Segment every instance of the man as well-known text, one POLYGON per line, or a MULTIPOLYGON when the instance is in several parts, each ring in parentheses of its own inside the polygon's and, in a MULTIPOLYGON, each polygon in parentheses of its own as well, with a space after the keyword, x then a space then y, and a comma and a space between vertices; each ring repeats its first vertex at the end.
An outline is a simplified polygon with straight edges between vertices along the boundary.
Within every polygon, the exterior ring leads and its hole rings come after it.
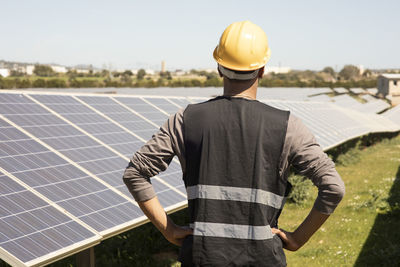
POLYGON ((180 259, 182 266, 286 266, 286 261, 283 248, 294 251, 300 248, 328 218, 343 197, 344 185, 332 162, 322 150, 311 133, 299 119, 289 113, 269 106, 255 100, 259 79, 263 76, 264 68, 270 54, 266 35, 260 27, 248 21, 232 23, 224 32, 214 52, 214 57, 218 64, 218 70, 224 81, 224 95, 205 102, 192 105, 170 117, 157 134, 134 155, 124 175, 124 181, 146 215, 169 241, 181 247, 180 259), (188 208, 191 228, 176 226, 163 210, 150 183, 150 178, 166 168, 175 155, 180 159, 188 198, 188 208), (293 233, 277 228, 278 219, 290 186, 287 180, 290 165, 309 178, 318 187, 319 193, 314 206, 305 220, 293 233))

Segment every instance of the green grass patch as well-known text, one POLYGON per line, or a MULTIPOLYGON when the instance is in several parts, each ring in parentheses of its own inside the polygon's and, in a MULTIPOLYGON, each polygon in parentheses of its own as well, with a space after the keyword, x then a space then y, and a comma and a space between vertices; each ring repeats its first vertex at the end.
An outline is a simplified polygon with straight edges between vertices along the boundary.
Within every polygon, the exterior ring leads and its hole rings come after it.
MULTIPOLYGON (((296 252, 286 252, 288 266, 396 266, 400 261, 400 233, 398 229, 400 221, 400 135, 390 140, 387 139, 375 145, 366 148, 361 151, 356 148, 350 150, 345 154, 339 156, 341 163, 336 166, 346 185, 346 194, 341 204, 328 220, 306 245, 296 252)), ((289 230, 294 230, 307 215, 313 200, 309 200, 305 208, 300 209, 295 204, 287 203, 280 219, 280 227, 289 230)), ((317 193, 314 187, 312 191, 314 198, 317 193)))

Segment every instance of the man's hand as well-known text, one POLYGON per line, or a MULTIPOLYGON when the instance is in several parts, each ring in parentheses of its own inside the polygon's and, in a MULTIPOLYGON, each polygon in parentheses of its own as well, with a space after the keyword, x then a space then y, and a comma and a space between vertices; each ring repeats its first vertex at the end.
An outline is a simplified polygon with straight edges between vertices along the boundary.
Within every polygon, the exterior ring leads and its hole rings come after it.
POLYGON ((182 246, 183 241, 186 236, 191 235, 193 234, 193 230, 187 226, 180 226, 176 225, 171 222, 172 225, 170 227, 170 222, 168 222, 167 229, 165 233, 163 233, 164 236, 169 242, 178 246, 182 246), (171 228, 173 229, 168 229, 171 228))
POLYGON ((271 228, 272 233, 276 234, 280 237, 284 244, 284 248, 291 251, 295 251, 302 247, 309 239, 321 226, 327 219, 330 216, 320 212, 313 208, 309 214, 299 227, 293 232, 288 232, 282 229, 271 228))
POLYGON ((157 196, 151 199, 143 202, 137 202, 142 210, 149 219, 168 241, 178 246, 181 246, 183 241, 186 236, 193 234, 193 230, 188 227, 184 226, 177 226, 170 218, 165 212, 159 202, 157 196))
POLYGON ((288 250, 291 251, 295 251, 299 249, 301 247, 295 239, 294 233, 292 232, 288 232, 282 229, 273 228, 271 229, 272 233, 273 233, 279 236, 283 242, 283 247, 288 250))

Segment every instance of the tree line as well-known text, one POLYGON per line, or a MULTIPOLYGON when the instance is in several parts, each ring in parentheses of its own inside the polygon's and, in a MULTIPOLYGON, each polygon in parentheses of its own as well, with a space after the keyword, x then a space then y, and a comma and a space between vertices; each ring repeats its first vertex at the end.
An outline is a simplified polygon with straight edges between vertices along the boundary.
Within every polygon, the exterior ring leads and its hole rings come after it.
MULTIPOLYGON (((202 71, 192 70, 185 76, 174 76, 168 71, 160 73, 156 75, 148 75, 143 68, 135 74, 128 70, 120 72, 104 70, 96 72, 90 70, 86 73, 79 73, 75 70, 71 70, 63 74, 54 72, 49 66, 41 65, 36 65, 33 71, 34 75, 30 76, 15 71, 11 72, 10 77, 4 78, 0 77, 0 89, 27 88, 85 88, 118 87, 129 87, 133 88, 140 87, 150 88, 157 87, 221 87, 224 81, 219 77, 218 73, 202 71)), ((342 87, 349 88, 356 87, 367 88, 376 87, 376 76, 372 72, 368 70, 362 72, 355 66, 351 65, 347 65, 339 72, 335 72, 333 68, 327 67, 320 71, 293 71, 286 73, 267 73, 260 81, 260 87, 342 87)))

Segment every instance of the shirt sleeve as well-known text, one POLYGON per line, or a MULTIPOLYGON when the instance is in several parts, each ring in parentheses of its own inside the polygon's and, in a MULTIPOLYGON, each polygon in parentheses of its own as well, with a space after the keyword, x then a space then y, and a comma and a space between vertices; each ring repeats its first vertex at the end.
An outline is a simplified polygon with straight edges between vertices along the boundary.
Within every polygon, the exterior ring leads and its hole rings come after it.
POLYGON ((168 119, 159 130, 151 139, 136 152, 130 161, 128 166, 125 171, 123 177, 124 182, 137 202, 145 201, 154 198, 156 194, 151 183, 150 178, 165 170, 175 156, 178 156, 183 172, 185 169, 183 135, 183 109, 182 109, 168 119))
POLYGON ((299 118, 291 114, 289 117, 287 132, 283 153, 286 153, 287 161, 286 159, 287 165, 292 165, 300 174, 309 178, 318 189, 318 196, 314 204, 314 208, 325 214, 331 214, 335 209, 343 197, 345 192, 345 186, 340 176, 336 171, 334 162, 330 159, 317 142, 314 136, 306 126, 302 122, 299 118))

